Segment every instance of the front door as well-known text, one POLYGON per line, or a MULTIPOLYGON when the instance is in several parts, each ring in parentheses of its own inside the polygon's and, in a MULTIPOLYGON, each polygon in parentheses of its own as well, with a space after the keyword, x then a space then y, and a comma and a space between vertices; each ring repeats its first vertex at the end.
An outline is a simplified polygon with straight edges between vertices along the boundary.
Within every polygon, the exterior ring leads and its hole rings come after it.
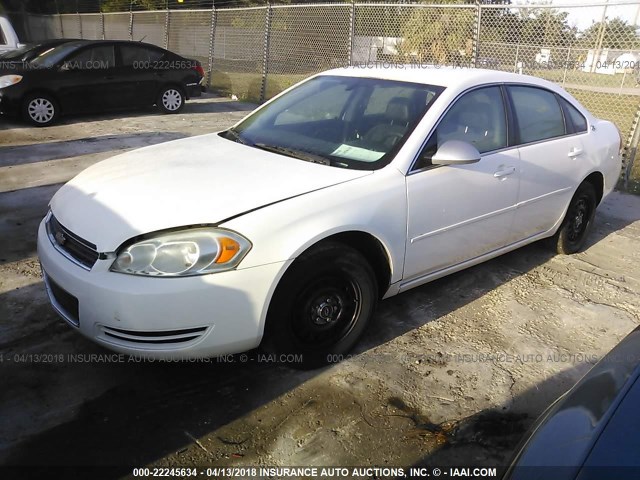
POLYGON ((458 99, 441 120, 425 146, 417 164, 407 177, 408 223, 404 278, 407 282, 474 258, 514 242, 512 226, 518 193, 519 152, 517 148, 507 148, 507 128, 503 90, 499 85, 477 89, 467 93, 458 99), (482 155, 481 161, 473 164, 452 166, 432 166, 429 159, 445 141, 453 139, 466 141, 475 145, 482 155))
POLYGON ((60 68, 60 73, 57 78, 59 98, 64 111, 71 112, 98 111, 121 107, 119 91, 115 79, 115 53, 113 43, 95 46, 90 46, 82 49, 65 59, 60 68))

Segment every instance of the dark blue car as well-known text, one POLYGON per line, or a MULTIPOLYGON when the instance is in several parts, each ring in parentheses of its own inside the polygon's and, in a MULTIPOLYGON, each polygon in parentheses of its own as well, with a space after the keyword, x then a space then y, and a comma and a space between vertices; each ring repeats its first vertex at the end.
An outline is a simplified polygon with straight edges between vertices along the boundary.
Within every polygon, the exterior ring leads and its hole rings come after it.
POLYGON ((599 362, 569 391, 559 399, 540 416, 530 433, 516 450, 514 459, 503 480, 603 480, 607 479, 626 480, 640 479, 640 328, 639 326, 599 362))

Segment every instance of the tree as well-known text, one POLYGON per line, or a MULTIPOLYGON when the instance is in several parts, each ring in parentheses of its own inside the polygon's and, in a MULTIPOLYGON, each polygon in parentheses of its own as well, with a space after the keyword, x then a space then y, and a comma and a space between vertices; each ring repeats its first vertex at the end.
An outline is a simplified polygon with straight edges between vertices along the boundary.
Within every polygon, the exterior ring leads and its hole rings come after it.
POLYGON ((423 62, 430 62, 438 64, 450 64, 470 55, 469 47, 472 43, 474 19, 475 11, 467 9, 442 9, 426 7, 424 8, 415 8, 402 28, 403 41, 400 47, 400 53, 423 62))
POLYGON ((595 22, 587 29, 583 33, 580 38, 580 45, 586 48, 598 48, 619 49, 623 50, 640 48, 640 41, 635 26, 620 18, 617 17, 610 20, 605 20, 605 22, 595 22), (601 36, 602 38, 601 44, 598 43, 601 36))
POLYGON ((532 9, 522 9, 519 11, 520 19, 517 32, 514 31, 517 43, 532 45, 538 45, 546 47, 566 47, 572 44, 575 40, 576 30, 568 25, 568 13, 549 8, 537 9, 532 9))

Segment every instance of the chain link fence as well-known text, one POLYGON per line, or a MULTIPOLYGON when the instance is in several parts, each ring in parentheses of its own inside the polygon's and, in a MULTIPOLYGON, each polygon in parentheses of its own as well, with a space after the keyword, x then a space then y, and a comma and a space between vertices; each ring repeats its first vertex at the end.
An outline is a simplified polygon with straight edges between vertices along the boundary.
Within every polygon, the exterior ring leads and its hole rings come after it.
POLYGON ((635 161, 640 131, 640 38, 636 31, 640 13, 640 1, 631 2, 623 0, 585 5, 533 5, 449 3, 436 5, 396 3, 336 3, 293 5, 270 5, 242 8, 167 9, 165 0, 156 0, 158 10, 142 11, 127 0, 122 0, 124 12, 68 13, 49 15, 25 15, 23 29, 33 42, 48 38, 128 39, 152 43, 200 61, 207 72, 207 84, 212 91, 243 100, 262 102, 311 74, 330 68, 347 65, 399 64, 442 65, 495 69, 537 76, 560 84, 596 116, 613 121, 621 131, 626 141, 624 181, 640 182, 640 161, 635 161))
POLYGON ((510 71, 540 77, 560 84, 596 116, 613 121, 625 137, 624 171, 622 177, 627 187, 629 179, 640 182, 640 162, 636 161, 639 130, 638 119, 640 100, 639 74, 640 70, 640 39, 636 32, 640 3, 615 4, 606 3, 599 5, 585 5, 562 9, 549 5, 502 6, 488 5, 479 9, 478 55, 475 64, 479 67, 510 71), (573 26, 568 19, 574 19, 573 26))

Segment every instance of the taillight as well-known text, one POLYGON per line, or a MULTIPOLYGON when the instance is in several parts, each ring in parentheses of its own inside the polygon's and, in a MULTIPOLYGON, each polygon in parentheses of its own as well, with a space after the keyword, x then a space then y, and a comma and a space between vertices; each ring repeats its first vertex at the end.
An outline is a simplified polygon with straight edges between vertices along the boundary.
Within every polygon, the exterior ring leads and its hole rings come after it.
POLYGON ((203 77, 206 75, 202 66, 198 64, 191 68, 194 70, 202 77, 203 77))
POLYGON ((624 152, 625 144, 625 140, 619 128, 616 127, 619 137, 619 152, 621 156, 624 152))

